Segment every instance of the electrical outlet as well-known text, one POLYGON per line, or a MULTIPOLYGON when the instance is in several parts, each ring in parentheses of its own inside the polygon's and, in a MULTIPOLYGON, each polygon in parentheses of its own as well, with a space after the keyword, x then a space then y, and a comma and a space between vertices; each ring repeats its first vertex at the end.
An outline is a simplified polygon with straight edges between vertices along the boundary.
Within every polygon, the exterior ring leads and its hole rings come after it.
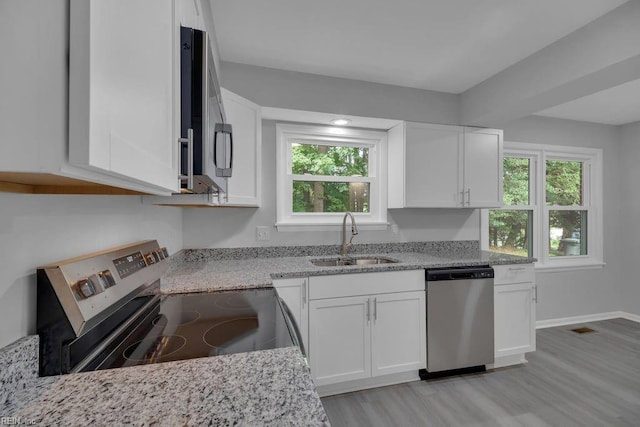
POLYGON ((256 240, 259 241, 268 241, 270 238, 270 231, 269 227, 265 226, 257 226, 256 229, 256 240))

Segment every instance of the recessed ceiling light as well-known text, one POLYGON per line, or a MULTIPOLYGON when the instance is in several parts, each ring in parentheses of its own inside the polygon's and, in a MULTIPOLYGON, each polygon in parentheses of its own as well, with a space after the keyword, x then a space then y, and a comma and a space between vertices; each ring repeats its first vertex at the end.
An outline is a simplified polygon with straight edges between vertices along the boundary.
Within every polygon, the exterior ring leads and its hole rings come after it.
POLYGON ((335 125, 342 126, 346 125, 352 122, 351 121, 351 120, 343 118, 338 118, 340 119, 335 119, 331 120, 331 123, 335 125))

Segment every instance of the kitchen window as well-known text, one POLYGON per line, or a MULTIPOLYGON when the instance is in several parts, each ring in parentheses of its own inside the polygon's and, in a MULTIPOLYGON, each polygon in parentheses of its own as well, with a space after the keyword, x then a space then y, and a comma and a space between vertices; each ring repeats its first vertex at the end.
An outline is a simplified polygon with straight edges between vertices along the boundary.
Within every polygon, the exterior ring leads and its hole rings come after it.
POLYGON ((503 204, 501 208, 482 212, 482 242, 484 248, 497 252, 538 258, 537 269, 569 269, 602 265, 602 150, 592 149, 505 142, 503 165, 503 204))
POLYGON ((354 213, 358 224, 370 229, 385 229, 387 224, 386 217, 386 157, 380 154, 386 147, 386 132, 324 126, 277 124, 277 226, 279 230, 314 229, 324 229, 341 225, 344 213, 348 211, 354 213))

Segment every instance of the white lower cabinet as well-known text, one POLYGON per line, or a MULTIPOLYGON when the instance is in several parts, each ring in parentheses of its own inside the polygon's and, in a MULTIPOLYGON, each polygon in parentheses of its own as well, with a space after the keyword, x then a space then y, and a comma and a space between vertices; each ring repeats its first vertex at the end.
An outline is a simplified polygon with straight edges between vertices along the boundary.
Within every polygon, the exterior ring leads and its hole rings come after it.
POLYGON ((536 310, 537 290, 535 282, 533 265, 517 266, 494 266, 495 276, 494 284, 495 336, 495 367, 505 366, 525 362, 525 353, 536 350, 536 310))
POLYGON ((305 350, 308 354, 308 312, 309 308, 308 301, 308 278, 292 278, 290 279, 277 279, 273 280, 273 284, 276 289, 279 296, 287 305, 296 323, 301 336, 302 343, 305 350))
POLYGON ((426 338, 425 291, 417 291, 373 296, 373 321, 371 330, 372 376, 377 376, 397 373, 424 368, 423 362, 426 358, 426 338))
POLYGON ((309 321, 311 326, 309 357, 313 379, 318 386, 339 382, 367 378, 371 376, 371 342, 369 297, 359 296, 310 301, 309 321))
POLYGON ((312 376, 322 395, 349 391, 418 379, 418 370, 426 366, 426 310, 424 284, 424 270, 394 272, 366 273, 313 277, 309 278, 309 359, 312 376))

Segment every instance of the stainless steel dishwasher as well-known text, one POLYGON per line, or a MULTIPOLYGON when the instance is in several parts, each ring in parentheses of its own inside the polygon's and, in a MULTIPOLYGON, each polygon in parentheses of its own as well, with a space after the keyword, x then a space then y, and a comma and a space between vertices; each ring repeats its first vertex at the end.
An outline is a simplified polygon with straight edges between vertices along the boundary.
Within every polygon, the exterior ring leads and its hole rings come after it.
POLYGON ((484 371, 485 365, 494 363, 494 271, 489 265, 431 269, 426 270, 427 330, 427 369, 420 371, 420 378, 427 379, 461 373, 484 371))

